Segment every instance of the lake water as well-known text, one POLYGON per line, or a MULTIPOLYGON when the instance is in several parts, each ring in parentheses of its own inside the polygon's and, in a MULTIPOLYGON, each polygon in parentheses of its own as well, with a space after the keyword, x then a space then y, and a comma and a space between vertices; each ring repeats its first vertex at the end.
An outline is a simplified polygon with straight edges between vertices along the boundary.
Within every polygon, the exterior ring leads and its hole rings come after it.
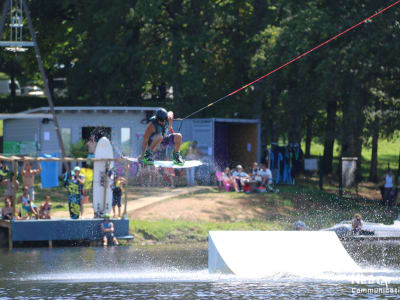
POLYGON ((396 299, 400 297, 400 248, 398 244, 382 243, 369 248, 356 245, 345 245, 351 251, 363 254, 357 256, 352 254, 363 267, 361 272, 342 274, 337 273, 303 274, 275 274, 265 278, 239 278, 233 275, 209 274, 207 267, 207 245, 192 245, 111 247, 107 248, 95 247, 60 248, 22 248, 10 250, 0 249, 0 299, 94 299, 98 298, 117 299, 265 299, 269 298, 278 299, 315 298, 332 299, 359 298, 372 299, 383 295, 388 298, 396 299))

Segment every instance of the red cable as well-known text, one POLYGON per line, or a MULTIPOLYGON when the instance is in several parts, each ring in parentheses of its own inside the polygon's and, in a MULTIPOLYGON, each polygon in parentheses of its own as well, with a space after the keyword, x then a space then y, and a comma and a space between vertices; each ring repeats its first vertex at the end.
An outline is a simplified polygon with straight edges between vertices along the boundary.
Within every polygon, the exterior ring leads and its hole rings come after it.
MULTIPOLYGON (((394 6, 400 3, 400 0, 398 0, 390 5, 358 23, 338 34, 334 36, 310 50, 307 51, 295 58, 277 68, 272 71, 253 81, 234 91, 227 95, 227 96, 231 96, 244 89, 263 79, 279 70, 296 61, 317 49, 327 44, 333 40, 350 31, 364 23, 394 6)), ((211 106, 210 104, 206 107, 211 106)))
POLYGON ((324 42, 313 48, 307 51, 295 58, 277 68, 266 74, 251 82, 236 90, 205 106, 199 109, 182 119, 180 126, 178 131, 180 131, 184 120, 213 105, 229 97, 261 80, 281 69, 294 62, 332 41, 357 27, 378 15, 398 4, 400 0, 399 0, 381 10, 360 22, 354 25, 340 33, 332 37, 324 42))

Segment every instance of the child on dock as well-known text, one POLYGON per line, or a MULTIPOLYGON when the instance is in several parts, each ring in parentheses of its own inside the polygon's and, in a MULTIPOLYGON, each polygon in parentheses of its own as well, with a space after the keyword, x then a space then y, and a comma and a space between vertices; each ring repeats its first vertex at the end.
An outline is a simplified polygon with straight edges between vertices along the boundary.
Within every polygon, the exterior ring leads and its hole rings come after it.
POLYGON ((122 196, 123 186, 126 182, 125 178, 122 177, 118 175, 116 175, 115 174, 113 183, 110 186, 113 192, 112 203, 113 215, 114 219, 116 215, 115 211, 115 207, 118 206, 118 216, 120 219, 121 215, 121 200, 122 196))
POLYGON ((46 195, 45 198, 45 202, 41 204, 39 214, 39 218, 42 219, 51 219, 50 213, 52 205, 50 202, 50 195, 46 195))
MULTIPOLYGON (((25 217, 27 218, 29 216, 31 219, 33 214, 35 218, 38 219, 39 214, 38 213, 37 208, 35 204, 33 204, 33 200, 32 200, 29 192, 29 188, 28 186, 24 186, 23 189, 23 193, 22 195, 18 197, 18 203, 22 203, 22 209, 21 214, 25 213, 29 214, 25 217)), ((23 218, 24 218, 22 215, 20 216, 23 218)))

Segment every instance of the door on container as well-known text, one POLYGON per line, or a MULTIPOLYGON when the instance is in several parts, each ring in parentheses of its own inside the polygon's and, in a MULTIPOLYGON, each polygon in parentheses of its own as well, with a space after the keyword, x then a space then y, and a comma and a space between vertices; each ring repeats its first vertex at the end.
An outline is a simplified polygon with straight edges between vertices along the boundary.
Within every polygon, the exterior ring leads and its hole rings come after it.
POLYGON ((222 171, 227 167, 229 166, 229 152, 228 133, 229 125, 226 123, 215 123, 215 134, 214 157, 214 161, 217 168, 221 171, 222 171))
POLYGON ((94 135, 96 143, 102 137, 107 137, 111 142, 111 127, 102 127, 100 126, 96 127, 92 126, 94 127, 82 127, 82 139, 85 139, 83 140, 88 141, 92 135, 93 137, 94 135))
POLYGON ((213 149, 213 124, 212 120, 193 120, 192 127, 193 137, 193 141, 198 141, 198 146, 203 155, 201 159, 204 164, 197 168, 196 179, 199 184, 207 185, 211 184, 211 177, 212 169, 213 149))
POLYGON ((215 123, 215 162, 219 168, 223 169, 227 167, 234 168, 239 164, 243 165, 243 166, 247 172, 253 162, 257 161, 257 148, 258 150, 257 137, 258 130, 257 124, 249 123, 219 122, 215 123))

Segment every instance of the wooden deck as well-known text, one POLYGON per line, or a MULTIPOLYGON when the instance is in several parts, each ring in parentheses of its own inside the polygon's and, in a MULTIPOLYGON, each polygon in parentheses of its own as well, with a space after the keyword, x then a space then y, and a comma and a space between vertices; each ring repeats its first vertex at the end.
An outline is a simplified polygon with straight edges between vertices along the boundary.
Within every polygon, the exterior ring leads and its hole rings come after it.
MULTIPOLYGON (((8 221, 0 220, 0 227, 8 228, 8 239, 9 247, 12 248, 14 242, 48 241, 51 247, 53 241, 92 241, 101 240, 102 236, 100 225, 103 219, 79 219, 75 220, 69 219, 51 219, 49 220, 18 220, 8 221)), ((132 239, 133 237, 129 235, 129 219, 116 220, 111 220, 114 225, 114 235, 120 239, 132 239)))

